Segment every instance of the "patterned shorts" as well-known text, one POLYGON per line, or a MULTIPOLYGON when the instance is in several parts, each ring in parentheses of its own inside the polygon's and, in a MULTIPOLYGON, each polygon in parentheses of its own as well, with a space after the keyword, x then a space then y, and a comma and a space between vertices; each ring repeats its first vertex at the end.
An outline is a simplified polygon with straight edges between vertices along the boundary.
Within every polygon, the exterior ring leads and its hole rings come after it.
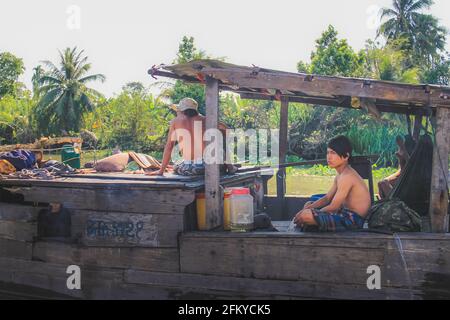
POLYGON ((184 160, 174 166, 174 173, 178 175, 187 176, 193 176, 204 175, 205 171, 205 165, 204 161, 195 161, 197 162, 184 160))
POLYGON ((305 227, 303 231, 308 232, 337 232, 354 231, 362 229, 364 225, 365 220, 358 214, 349 210, 344 208, 335 213, 329 213, 321 211, 318 209, 312 209, 313 216, 318 226, 309 226, 305 227))

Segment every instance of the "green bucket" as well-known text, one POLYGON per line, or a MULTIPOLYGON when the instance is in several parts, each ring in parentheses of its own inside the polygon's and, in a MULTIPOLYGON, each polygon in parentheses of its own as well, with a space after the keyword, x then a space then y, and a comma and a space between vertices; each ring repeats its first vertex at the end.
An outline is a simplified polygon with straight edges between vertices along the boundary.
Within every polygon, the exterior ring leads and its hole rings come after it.
POLYGON ((68 144, 63 146, 61 153, 61 160, 63 163, 68 165, 72 167, 72 168, 79 169, 81 168, 81 160, 80 153, 76 152, 75 147, 74 149, 73 145, 68 144))

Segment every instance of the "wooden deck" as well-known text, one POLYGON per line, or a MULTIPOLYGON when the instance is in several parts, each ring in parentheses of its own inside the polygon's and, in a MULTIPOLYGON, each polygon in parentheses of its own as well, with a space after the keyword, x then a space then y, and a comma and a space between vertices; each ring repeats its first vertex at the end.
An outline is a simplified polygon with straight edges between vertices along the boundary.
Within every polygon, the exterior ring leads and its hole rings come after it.
MULTIPOLYGON (((170 174, 163 176, 148 176, 141 174, 109 173, 92 173, 88 174, 64 175, 62 177, 51 180, 23 179, 0 178, 0 187, 17 186, 30 186, 68 188, 112 188, 141 187, 147 189, 157 189, 174 188, 198 190, 204 187, 204 177, 186 177, 170 174)), ((247 179, 254 176, 260 172, 258 169, 235 173, 234 175, 226 175, 221 177, 221 184, 228 185, 247 179)))

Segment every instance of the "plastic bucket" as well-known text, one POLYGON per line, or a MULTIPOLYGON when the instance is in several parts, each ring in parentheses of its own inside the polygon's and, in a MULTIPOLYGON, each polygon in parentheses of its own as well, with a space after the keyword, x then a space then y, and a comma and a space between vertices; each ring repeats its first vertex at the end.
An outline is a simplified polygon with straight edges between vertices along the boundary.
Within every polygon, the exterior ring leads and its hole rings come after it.
POLYGON ((205 195, 204 193, 200 193, 196 195, 196 199, 197 219, 197 224, 198 230, 202 231, 206 230, 206 210, 205 195))
POLYGON ((322 198, 326 196, 326 194, 317 194, 312 196, 311 195, 310 201, 313 201, 314 202, 321 199, 322 198))

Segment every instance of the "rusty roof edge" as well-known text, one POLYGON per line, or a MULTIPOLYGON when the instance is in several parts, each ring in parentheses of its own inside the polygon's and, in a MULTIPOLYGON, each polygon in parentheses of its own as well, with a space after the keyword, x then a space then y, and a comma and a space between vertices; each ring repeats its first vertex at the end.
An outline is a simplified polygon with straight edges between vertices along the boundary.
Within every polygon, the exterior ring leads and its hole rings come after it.
POLYGON ((233 72, 239 72, 272 73, 276 74, 297 76, 310 78, 343 80, 368 81, 375 83, 380 83, 400 86, 421 88, 426 89, 426 87, 443 90, 450 94, 450 86, 431 84, 420 83, 422 84, 412 84, 392 81, 380 80, 369 78, 348 77, 313 74, 294 72, 290 72, 264 68, 256 66, 251 67, 232 64, 216 60, 205 60, 194 60, 188 63, 182 64, 162 65, 162 68, 170 71, 176 75, 181 76, 189 74, 177 72, 177 70, 191 67, 192 73, 208 73, 216 69, 221 69, 225 70, 229 69, 233 69, 233 72))
MULTIPOLYGON (((149 74, 153 77, 157 75, 194 83, 205 83, 201 77, 210 76, 220 81, 222 80, 220 76, 216 77, 213 72, 231 71, 237 74, 251 74, 256 75, 260 73, 282 75, 299 77, 307 81, 320 80, 353 81, 366 85, 374 85, 379 84, 401 88, 419 90, 423 90, 427 93, 439 93, 442 100, 442 104, 436 104, 436 100, 433 104, 445 107, 450 107, 450 87, 440 85, 418 84, 410 84, 390 81, 378 80, 367 78, 358 78, 318 75, 312 74, 287 72, 261 68, 256 66, 250 67, 237 65, 215 60, 195 60, 184 64, 164 65, 154 66, 149 70, 149 74)), ((237 91, 236 86, 228 87, 230 83, 220 83, 224 90, 237 91)))

